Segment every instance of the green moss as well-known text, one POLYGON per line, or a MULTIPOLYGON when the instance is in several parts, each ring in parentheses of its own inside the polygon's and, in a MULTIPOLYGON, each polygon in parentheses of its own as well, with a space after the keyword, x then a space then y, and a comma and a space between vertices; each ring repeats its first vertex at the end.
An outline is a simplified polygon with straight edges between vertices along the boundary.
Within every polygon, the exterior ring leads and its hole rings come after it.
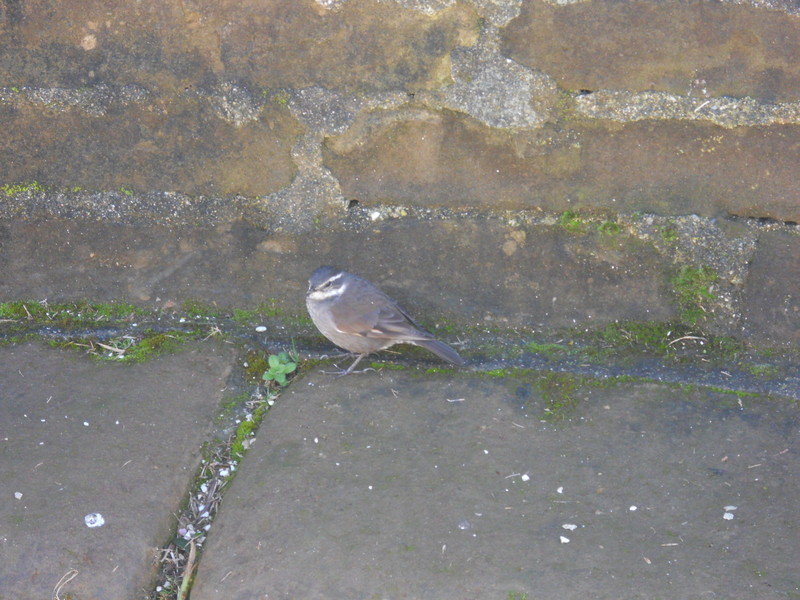
POLYGON ((377 361, 369 363, 369 367, 377 370, 381 369, 386 370, 393 370, 397 371, 406 370, 407 367, 402 364, 396 363, 392 363, 377 361))
POLYGON ((621 229, 620 225, 613 221, 602 221, 597 227, 598 231, 602 234, 610 236, 616 235, 620 233, 621 229))
POLYGON ((440 367, 433 367, 425 369, 425 374, 454 374, 459 372, 456 368, 440 367))
POLYGON ((677 230, 674 226, 670 225, 658 229, 659 236, 665 241, 670 242, 676 242, 678 239, 678 234, 677 230))
POLYGON ((262 350, 251 350, 246 353, 244 361, 246 380, 252 383, 260 383, 265 372, 269 370, 269 353, 262 350))
POLYGON ((573 412, 578 403, 575 393, 587 381, 583 377, 565 373, 543 373, 534 383, 535 387, 540 391, 545 402, 544 413, 544 419, 553 422, 559 422, 567 419, 573 412))
POLYGON ((268 401, 258 405, 249 418, 242 421, 238 426, 231 440, 231 456, 236 457, 241 457, 245 453, 248 439, 253 437, 269 408, 270 401, 269 398, 275 398, 274 394, 268 397, 268 401))
POLYGON ((745 370, 754 376, 768 379, 775 378, 780 374, 780 370, 777 366, 768 364, 753 364, 751 365, 744 365, 744 370, 745 370))
POLYGON ((669 337, 674 329, 668 323, 658 322, 628 322, 612 322, 596 332, 598 339, 605 344, 617 348, 632 348, 638 351, 644 351, 663 355, 669 347, 669 337))
POLYGON ((133 190, 124 186, 120 186, 119 189, 120 192, 127 196, 131 196, 134 194, 133 190))
POLYGON ((45 318, 47 314, 47 310, 44 305, 37 301, 15 301, 0 303, 0 319, 19 320, 36 320, 45 318))
POLYGON ((200 336, 203 332, 195 332, 189 333, 178 331, 156 332, 148 329, 134 336, 125 335, 112 338, 101 341, 94 337, 50 340, 47 341, 48 345, 62 349, 80 350, 91 355, 99 360, 116 362, 133 363, 143 362, 154 356, 176 351, 187 342, 200 336))
POLYGON ((130 346, 126 351, 124 358, 127 362, 141 362, 153 356, 175 351, 179 347, 191 338, 191 335, 176 331, 161 333, 146 331, 145 337, 130 346))
POLYGON ((232 317, 233 321, 242 325, 248 324, 258 320, 259 313, 255 310, 247 310, 236 308, 233 309, 232 317))
POLYGON ((224 398, 220 406, 222 413, 221 417, 224 418, 229 417, 233 414, 250 399, 250 394, 245 393, 224 398))
POLYGON ((44 191, 44 187, 34 180, 33 182, 27 183, 7 184, 0 187, 0 193, 7 197, 11 197, 25 193, 36 193, 44 191))
POLYGON ((287 91, 283 90, 273 93, 269 90, 263 90, 262 94, 266 96, 270 96, 271 101, 281 106, 287 106, 291 97, 287 91))
POLYGON ((303 315, 287 315, 283 317, 284 322, 291 327, 300 328, 306 328, 312 326, 313 322, 310 317, 303 315))
POLYGON ((495 369, 491 370, 483 371, 481 375, 489 377, 506 377, 512 374, 514 372, 510 369, 495 369))
POLYGON ((439 319, 434 326, 432 330, 438 333, 442 334, 455 335, 461 331, 461 327, 455 322, 450 320, 444 319, 439 319))
POLYGON ((224 313, 220 308, 215 305, 211 305, 195 300, 186 300, 181 305, 181 310, 194 317, 207 318, 220 318, 224 313))
POLYGON ((570 211, 564 211, 559 218, 559 225, 566 231, 573 234, 581 234, 586 233, 587 223, 578 213, 570 211))
POLYGON ((571 354, 570 349, 565 345, 557 343, 540 343, 532 341, 525 344, 525 349, 530 352, 544 356, 549 360, 561 359, 571 354))
POLYGON ((147 311, 127 303, 93 303, 86 301, 53 304, 35 301, 17 301, 0 303, 0 321, 11 321, 19 325, 54 325, 66 328, 85 326, 92 326, 102 322, 109 322, 117 320, 129 320, 135 317, 146 315, 147 311))
POLYGON ((273 298, 271 298, 259 304, 257 308, 257 312, 266 317, 278 317, 282 315, 283 311, 280 306, 278 300, 273 298))
POLYGON ((709 267, 705 266, 697 267, 685 264, 670 280, 679 305, 682 320, 688 324, 693 325, 705 319, 708 302, 715 300, 716 296, 712 293, 711 288, 718 278, 717 274, 709 267))
POLYGON ((248 438, 252 437, 259 424, 254 420, 243 420, 237 428, 231 444, 231 455, 241 457, 245 451, 245 443, 248 438))

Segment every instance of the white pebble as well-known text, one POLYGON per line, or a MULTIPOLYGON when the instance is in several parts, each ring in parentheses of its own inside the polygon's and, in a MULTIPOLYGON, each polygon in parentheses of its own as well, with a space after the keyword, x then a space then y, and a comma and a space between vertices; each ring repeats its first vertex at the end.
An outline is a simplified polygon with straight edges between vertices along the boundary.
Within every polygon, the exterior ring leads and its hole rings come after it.
POLYGON ((568 530, 573 531, 578 528, 576 524, 566 523, 564 524, 562 524, 562 528, 568 530))
POLYGON ((734 514, 730 512, 725 512, 723 516, 723 519, 727 520, 731 520, 734 518, 734 514))
POLYGON ((558 492, 556 493, 563 494, 563 487, 558 487, 556 491, 558 492))
POLYGON ((521 476, 521 480, 524 482, 526 482, 530 480, 530 478, 528 474, 522 474, 521 476))
POLYGON ((262 326, 257 326, 255 329, 255 331, 261 333, 266 331, 266 326, 260 325, 262 326))
POLYGON ((562 544, 566 544, 570 542, 570 539, 564 536, 560 536, 560 541, 562 544))
POLYGON ((730 505, 724 507, 724 510, 729 511, 733 511, 737 509, 739 507, 731 505, 730 505))
POLYGON ((91 513, 86 515, 84 519, 87 527, 92 528, 99 527, 103 526, 105 522, 103 516, 99 513, 91 513))
POLYGON ((633 505, 629 507, 629 510, 633 512, 634 511, 636 511, 638 507, 635 505, 633 505))
POLYGON ((15 492, 14 495, 17 500, 20 500, 23 496, 23 494, 19 492, 15 492))

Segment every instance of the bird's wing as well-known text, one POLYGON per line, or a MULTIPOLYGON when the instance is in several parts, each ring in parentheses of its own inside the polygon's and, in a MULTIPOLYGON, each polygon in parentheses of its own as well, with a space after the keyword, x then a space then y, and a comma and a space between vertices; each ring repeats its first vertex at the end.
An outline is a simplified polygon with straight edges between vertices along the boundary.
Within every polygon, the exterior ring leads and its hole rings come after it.
POLYGON ((419 329, 416 325, 404 311, 396 306, 391 307, 385 307, 380 310, 377 321, 367 336, 378 338, 390 338, 399 341, 406 341, 425 340, 432 339, 433 336, 427 332, 419 329))
POLYGON ((431 334, 420 330, 405 312, 394 304, 380 308, 369 302, 361 301, 356 301, 340 308, 332 307, 333 321, 340 332, 378 339, 393 339, 399 341, 427 340, 432 338, 431 334))

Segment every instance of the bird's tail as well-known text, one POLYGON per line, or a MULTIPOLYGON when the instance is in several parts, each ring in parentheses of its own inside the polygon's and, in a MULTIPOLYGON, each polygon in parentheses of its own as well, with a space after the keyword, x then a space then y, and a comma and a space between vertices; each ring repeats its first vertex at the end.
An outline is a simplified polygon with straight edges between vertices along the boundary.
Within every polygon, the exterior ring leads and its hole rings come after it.
POLYGON ((454 349, 446 344, 438 340, 431 339, 429 340, 415 340, 414 343, 432 352, 444 360, 459 366, 464 366, 464 361, 454 349))

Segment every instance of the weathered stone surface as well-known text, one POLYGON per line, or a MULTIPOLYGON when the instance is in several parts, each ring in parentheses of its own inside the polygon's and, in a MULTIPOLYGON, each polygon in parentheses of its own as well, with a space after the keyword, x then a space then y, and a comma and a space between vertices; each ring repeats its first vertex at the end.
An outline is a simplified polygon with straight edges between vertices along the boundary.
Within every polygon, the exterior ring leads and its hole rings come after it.
POLYGON ((51 598, 60 579, 75 570, 75 577, 58 590, 61 598, 139 600, 151 591, 156 570, 154 551, 168 539, 174 526, 173 513, 178 510, 200 459, 199 450, 207 438, 234 357, 230 346, 206 345, 141 365, 100 364, 89 358, 35 344, 0 347, 0 378, 2 385, 0 408, 0 475, 4 497, 0 507, 0 598, 51 598), (84 517, 99 512, 106 522, 102 527, 87 528, 84 517))
POLYGON ((528 209, 554 211, 587 209, 608 212, 650 212, 666 215, 698 214, 712 216, 728 213, 743 216, 767 216, 786 221, 800 221, 795 157, 800 155, 800 126, 756 127, 731 131, 711 125, 646 121, 606 127, 579 126, 567 131, 508 132, 485 127, 456 113, 420 111, 397 121, 391 112, 371 116, 342 134, 328 139, 324 151, 324 161, 341 183, 344 197, 367 203, 390 203, 495 209, 528 209))
POLYGON ((197 0, 190 3, 201 19, 203 26, 218 35, 220 57, 227 77, 263 87, 306 87, 314 85, 363 91, 375 91, 401 88, 409 91, 441 83, 449 77, 449 54, 454 48, 475 39, 477 15, 465 6, 455 5, 431 16, 391 4, 368 0, 348 2, 336 11, 331 11, 310 0, 275 0, 252 2, 219 2, 215 0, 197 0))
POLYGON ((193 600, 247 600, 259 595, 277 599, 388 598, 486 599, 491 598, 694 598, 700 589, 714 596, 744 600, 756 596, 773 599, 799 592, 795 558, 800 546, 794 499, 800 491, 795 446, 799 407, 752 397, 741 408, 728 397, 701 391, 686 393, 669 386, 629 385, 574 389, 572 410, 560 424, 547 423, 546 400, 536 383, 465 376, 426 378, 413 373, 385 372, 338 379, 317 372, 294 384, 271 411, 229 491, 213 529, 192 594, 193 600))
POLYGON ((743 328, 755 344, 785 343, 800 347, 800 236, 778 232, 761 234, 743 298, 743 328))
POLYGON ((597 89, 661 90, 682 94, 721 96, 753 96, 769 102, 800 100, 800 66, 796 58, 800 53, 800 18, 785 13, 729 3, 694 3, 649 1, 617 2, 610 0, 576 3, 560 7, 536 0, 523 3, 521 14, 503 30, 503 51, 511 58, 527 66, 544 70, 568 90, 597 89))
POLYGON ((65 0, 57 3, 39 2, 9 3, 0 20, 4 42, 0 47, 0 81, 15 86, 55 86, 78 87, 102 82, 121 85, 136 83, 149 88, 159 87, 178 92, 188 85, 212 81, 214 75, 224 69, 219 57, 219 41, 216 34, 203 26, 201 16, 184 2, 149 0, 142 2, 86 2, 82 0, 65 0))
POLYGON ((66 0, 56 4, 26 3, 0 13, 0 25, 6 42, 0 47, 0 82, 18 86, 58 86, 77 87, 101 82, 123 85, 132 83, 173 91, 231 80, 257 87, 304 87, 316 85, 364 90, 413 89, 436 84, 449 78, 449 52, 475 39, 478 17, 472 9, 457 4, 431 15, 374 0, 350 1, 337 10, 329 10, 310 0, 263 0, 252 2, 191 0, 186 2, 150 0, 133 3, 87 3, 80 0, 66 0))
POLYGON ((274 192, 289 184, 296 169, 289 152, 300 128, 287 109, 271 101, 260 106, 256 118, 240 125, 225 119, 207 97, 189 94, 154 104, 151 100, 104 108, 104 114, 89 115, 79 106, 43 111, 41 106, 22 98, 9 105, 0 104, 0 117, 4 124, 4 134, 0 139, 0 182, 35 181, 62 189, 77 187, 101 190, 124 188, 130 191, 162 190, 194 194, 205 193, 262 195, 274 192))
POLYGON ((338 264, 374 281, 425 322, 440 316, 475 325, 489 324, 502 327, 571 326, 582 323, 599 325, 614 320, 667 319, 676 312, 668 287, 669 266, 654 248, 624 234, 613 236, 567 234, 556 226, 511 224, 479 218, 446 221, 401 219, 377 223, 360 230, 332 228, 309 238, 267 233, 244 224, 224 225, 211 229, 145 227, 123 228, 94 223, 66 223, 16 224, 1 230, 0 296, 57 300, 86 298, 154 303, 195 299, 227 306, 254 306, 270 297, 292 312, 305 314, 304 297, 309 273, 320 264, 338 264), (60 255, 57 264, 50 260, 54 253, 60 255))

